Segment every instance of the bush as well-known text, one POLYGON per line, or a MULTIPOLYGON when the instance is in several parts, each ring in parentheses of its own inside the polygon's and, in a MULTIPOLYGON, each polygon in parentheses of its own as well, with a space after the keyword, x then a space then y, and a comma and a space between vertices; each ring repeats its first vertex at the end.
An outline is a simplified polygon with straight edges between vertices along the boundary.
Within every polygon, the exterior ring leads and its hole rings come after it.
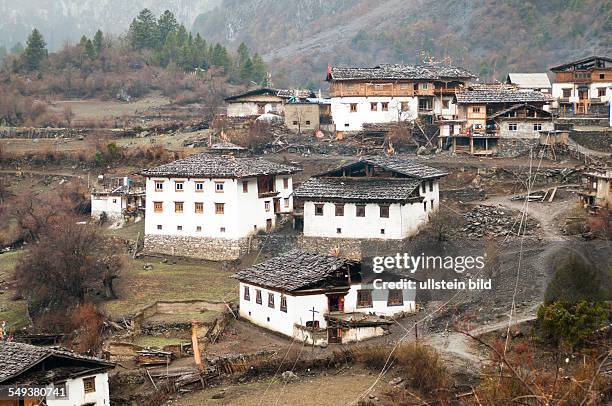
POLYGON ((541 334, 544 339, 557 345, 566 345, 572 348, 593 336, 598 329, 604 326, 608 318, 605 304, 602 302, 592 302, 584 300, 577 303, 557 302, 541 305, 538 309, 537 314, 541 329, 541 334))
POLYGON ((589 263, 584 259, 572 253, 569 257, 558 265, 555 271, 555 275, 547 287, 545 294, 545 302, 548 303, 556 301, 569 302, 577 302, 583 300, 594 301, 609 300, 612 293, 610 291, 610 270, 605 270, 599 269, 594 263, 589 263))

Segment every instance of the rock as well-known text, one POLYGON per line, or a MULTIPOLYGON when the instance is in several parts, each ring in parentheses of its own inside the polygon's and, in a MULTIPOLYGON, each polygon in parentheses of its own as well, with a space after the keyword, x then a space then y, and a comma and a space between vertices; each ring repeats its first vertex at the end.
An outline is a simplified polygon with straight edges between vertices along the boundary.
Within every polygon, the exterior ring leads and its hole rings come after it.
POLYGON ((394 385, 395 386, 403 382, 404 379, 400 377, 397 377, 388 382, 390 385, 394 385))
POLYGON ((143 265, 143 269, 146 270, 151 270, 153 269, 153 265, 150 263, 146 263, 143 265))
POLYGON ((428 153, 428 149, 423 146, 421 146, 417 149, 416 154, 419 155, 427 155, 428 153))
POLYGON ((291 371, 286 371, 281 374, 281 378, 284 383, 294 382, 298 380, 299 379, 297 375, 291 371))
POLYGON ((214 399, 223 399, 225 397, 225 393, 223 392, 220 392, 213 394, 211 398, 214 399))

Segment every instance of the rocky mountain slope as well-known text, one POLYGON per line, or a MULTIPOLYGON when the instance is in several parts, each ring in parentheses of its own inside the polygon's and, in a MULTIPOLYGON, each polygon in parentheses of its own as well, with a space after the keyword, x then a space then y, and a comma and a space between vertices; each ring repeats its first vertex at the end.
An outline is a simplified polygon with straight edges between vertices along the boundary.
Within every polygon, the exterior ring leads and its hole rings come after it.
POLYGON ((0 46, 12 47, 17 42, 25 43, 27 36, 34 27, 38 28, 44 36, 51 50, 59 48, 67 41, 73 42, 78 40, 81 35, 91 35, 99 28, 106 32, 118 34, 126 31, 133 18, 144 8, 150 8, 157 16, 167 9, 173 12, 179 21, 190 27, 197 16, 211 9, 221 0, 68 0, 0 0, 0 46))
POLYGON ((610 54, 612 50, 612 0, 537 0, 526 2, 519 0, 380 0, 376 2, 361 0, 283 0, 224 0, 220 6, 197 17, 192 28, 209 39, 236 46, 243 41, 256 50, 263 53, 273 68, 276 81, 283 84, 294 82, 318 86, 328 64, 371 64, 379 62, 419 62, 431 56, 464 66, 483 77, 500 79, 509 71, 544 71, 554 64, 593 53, 610 54))

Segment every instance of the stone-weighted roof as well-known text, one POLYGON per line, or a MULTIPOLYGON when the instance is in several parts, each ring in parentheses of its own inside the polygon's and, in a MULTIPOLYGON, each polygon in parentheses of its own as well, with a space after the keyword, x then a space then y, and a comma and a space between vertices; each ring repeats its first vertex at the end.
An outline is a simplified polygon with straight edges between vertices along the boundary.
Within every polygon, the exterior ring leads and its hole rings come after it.
POLYGON ((12 342, 0 342, 0 384, 25 372, 39 363, 51 357, 62 358, 68 361, 83 361, 92 363, 94 365, 91 369, 103 367, 113 368, 113 364, 97 358, 85 356, 74 353, 68 351, 36 346, 22 343, 12 342))
POLYGON ((211 151, 212 150, 237 150, 235 151, 241 150, 245 150, 245 148, 227 141, 221 141, 210 146, 211 151))
POLYGON ((291 174, 299 171, 301 169, 291 166, 272 162, 259 158, 251 158, 213 155, 205 153, 199 153, 180 160, 175 161, 153 168, 144 170, 140 173, 144 176, 155 176, 196 177, 221 178, 240 178, 264 175, 270 175, 291 174))
POLYGON ((326 80, 430 80, 457 79, 468 79, 476 77, 471 73, 463 68, 440 64, 413 65, 395 64, 383 64, 373 67, 332 67, 326 80))
POLYGON ((549 101, 549 96, 537 91, 500 90, 476 90, 461 92, 455 95, 457 103, 464 104, 481 104, 504 103, 545 103, 549 101))
POLYGON ((411 195, 419 186, 421 180, 401 178, 337 177, 315 177, 308 180, 299 186, 294 192, 294 197, 319 201, 375 202, 405 202, 410 200, 421 201, 422 197, 411 195))
POLYGON ((439 178, 448 175, 448 173, 432 167, 418 163, 414 161, 394 156, 372 156, 368 157, 364 157, 357 161, 342 166, 318 175, 319 176, 332 176, 336 173, 341 173, 344 169, 349 170, 364 164, 368 164, 380 167, 389 171, 395 172, 406 177, 421 179, 428 179, 439 178))
POLYGON ((296 249, 279 255, 240 271, 232 276, 240 281, 276 290, 291 292, 316 285, 328 278, 337 276, 346 267, 353 262, 340 257, 316 254, 296 249))

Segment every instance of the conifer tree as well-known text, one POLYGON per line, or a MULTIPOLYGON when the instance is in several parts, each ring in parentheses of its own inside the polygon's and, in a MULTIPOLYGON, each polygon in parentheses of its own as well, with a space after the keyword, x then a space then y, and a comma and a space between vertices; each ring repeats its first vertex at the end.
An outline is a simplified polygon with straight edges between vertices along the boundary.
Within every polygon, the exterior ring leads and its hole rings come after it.
POLYGON ((48 53, 44 39, 40 32, 35 28, 28 37, 24 53, 25 61, 25 65, 28 70, 32 71, 40 69, 42 62, 48 57, 48 53))
POLYGON ((151 10, 144 8, 132 22, 129 29, 129 36, 132 47, 136 49, 153 49, 158 43, 158 27, 157 22, 151 10))
POLYGON ((104 40, 102 31, 98 29, 94 36, 93 40, 93 44, 96 54, 100 53, 104 45, 104 40))
POLYGON ((173 13, 167 10, 158 18, 158 28, 159 32, 158 47, 160 48, 164 46, 166 42, 167 36, 171 33, 177 31, 179 25, 173 13))

